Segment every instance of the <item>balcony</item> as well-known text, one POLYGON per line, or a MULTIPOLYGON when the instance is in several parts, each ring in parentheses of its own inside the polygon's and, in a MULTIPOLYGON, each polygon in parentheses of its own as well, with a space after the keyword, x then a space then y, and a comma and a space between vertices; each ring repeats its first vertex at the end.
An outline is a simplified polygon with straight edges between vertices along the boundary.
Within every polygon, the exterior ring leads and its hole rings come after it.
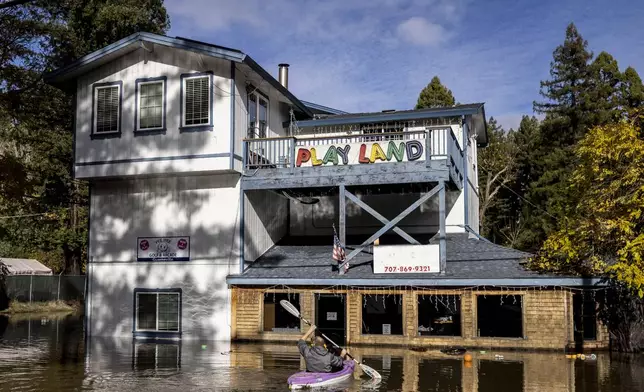
POLYGON ((446 126, 438 128, 400 132, 360 134, 347 134, 318 137, 308 136, 268 138, 264 139, 245 139, 243 157, 244 189, 310 188, 342 185, 371 185, 401 183, 416 183, 446 181, 461 189, 463 181, 463 151, 451 127, 446 126))

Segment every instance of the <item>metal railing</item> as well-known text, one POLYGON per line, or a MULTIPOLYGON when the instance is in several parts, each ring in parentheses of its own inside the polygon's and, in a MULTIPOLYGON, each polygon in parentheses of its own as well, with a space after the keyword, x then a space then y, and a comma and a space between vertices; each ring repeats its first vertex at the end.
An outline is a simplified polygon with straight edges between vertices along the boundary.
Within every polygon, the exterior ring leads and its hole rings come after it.
POLYGON ((462 181, 463 175, 463 152, 455 135, 451 128, 437 128, 420 131, 391 132, 315 137, 282 137, 258 139, 245 139, 243 147, 244 170, 270 169, 294 169, 296 149, 302 146, 338 145, 384 141, 397 141, 418 140, 424 143, 425 151, 425 160, 432 160, 447 159, 450 167, 450 173, 454 181, 462 181))

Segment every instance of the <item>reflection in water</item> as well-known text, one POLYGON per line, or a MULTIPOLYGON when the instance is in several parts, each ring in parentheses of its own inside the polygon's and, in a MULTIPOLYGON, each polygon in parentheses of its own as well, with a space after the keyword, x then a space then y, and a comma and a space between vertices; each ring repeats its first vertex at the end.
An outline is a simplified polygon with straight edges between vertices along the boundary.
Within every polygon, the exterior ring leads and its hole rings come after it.
MULTIPOLYGON (((272 391, 287 391, 286 380, 289 375, 304 368, 295 345, 239 344, 188 341, 165 343, 93 338, 85 345, 82 320, 75 316, 23 318, 0 317, 0 390, 49 391, 154 391, 272 391)), ((644 391, 644 359, 640 356, 619 356, 599 355, 596 361, 568 360, 563 353, 490 352, 473 352, 474 361, 464 363, 461 357, 444 355, 437 350, 417 352, 401 348, 353 347, 351 353, 384 375, 379 385, 371 385, 368 379, 357 372, 349 383, 330 390, 355 391, 365 390, 384 391, 476 392, 512 392, 537 390, 541 392, 595 392, 644 391)))

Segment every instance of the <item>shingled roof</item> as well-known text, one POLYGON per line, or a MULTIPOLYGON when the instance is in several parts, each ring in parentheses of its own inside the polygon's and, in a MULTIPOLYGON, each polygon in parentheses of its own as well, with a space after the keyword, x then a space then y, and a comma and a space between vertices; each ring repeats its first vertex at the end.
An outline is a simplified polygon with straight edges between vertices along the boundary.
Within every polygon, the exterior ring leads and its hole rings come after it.
MULTIPOLYGON (((377 274, 373 272, 371 246, 351 260, 351 267, 345 275, 339 275, 332 267, 332 246, 277 245, 247 267, 243 274, 238 276, 229 276, 228 280, 229 284, 252 284, 252 282, 270 282, 274 284, 311 284, 315 281, 322 285, 327 281, 334 284, 349 284, 387 285, 386 281, 398 282, 403 285, 406 280, 409 285, 446 285, 485 284, 486 279, 491 286, 511 281, 519 282, 523 285, 550 285, 557 281, 556 285, 587 285, 597 283, 596 281, 574 277, 566 277, 540 274, 526 269, 523 264, 530 254, 474 238, 469 238, 467 233, 447 234, 447 266, 444 274, 413 273, 397 274, 377 274), (544 281, 549 278, 552 282, 544 281)), ((437 243, 438 239, 434 238, 429 243, 437 243)))

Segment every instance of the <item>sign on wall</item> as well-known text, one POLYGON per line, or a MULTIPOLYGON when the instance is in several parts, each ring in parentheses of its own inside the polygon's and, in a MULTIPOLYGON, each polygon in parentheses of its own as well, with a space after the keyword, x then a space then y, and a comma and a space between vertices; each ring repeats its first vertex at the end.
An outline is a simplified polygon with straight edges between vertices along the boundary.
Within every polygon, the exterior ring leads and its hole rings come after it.
POLYGON ((338 145, 298 146, 296 153, 296 167, 302 167, 320 166, 331 165, 347 165, 411 161, 424 160, 426 155, 424 143, 419 140, 409 140, 405 141, 400 141, 357 143, 338 145))
POLYGON ((337 312, 328 312, 326 313, 327 317, 327 321, 337 321, 337 312))
POLYGON ((439 245, 435 244, 430 244, 426 245, 379 245, 373 247, 374 267, 374 273, 436 273, 440 272, 440 260, 439 245))
POLYGON ((137 261, 190 261, 190 236, 177 236, 175 237, 137 237, 137 261))

